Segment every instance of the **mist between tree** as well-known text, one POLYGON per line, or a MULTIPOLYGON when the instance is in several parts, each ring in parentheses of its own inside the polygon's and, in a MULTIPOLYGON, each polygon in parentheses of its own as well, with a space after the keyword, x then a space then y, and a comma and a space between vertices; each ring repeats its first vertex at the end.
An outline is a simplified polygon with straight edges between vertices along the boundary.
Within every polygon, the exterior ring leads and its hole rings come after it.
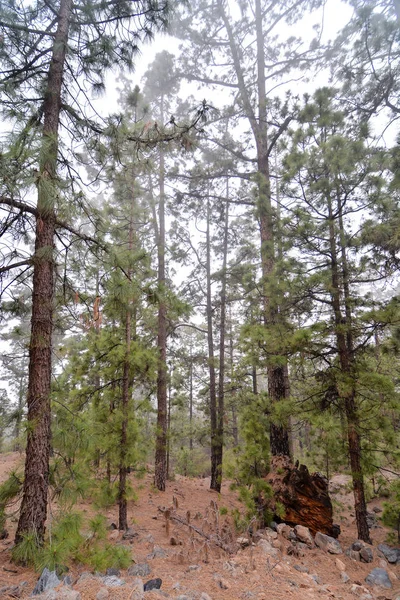
POLYGON ((118 528, 126 531, 133 471, 153 470, 155 487, 162 492, 173 473, 210 476, 210 488, 220 492, 223 477, 233 481, 246 501, 247 518, 265 523, 271 516, 272 502, 265 481, 272 455, 297 459, 329 476, 336 470, 351 473, 359 539, 370 541, 366 512, 366 484, 389 468, 396 471, 398 456, 398 266, 399 232, 397 143, 399 26, 395 3, 388 0, 338 3, 309 0, 234 2, 195 0, 190 6, 142 1, 98 5, 67 1, 5 4, 0 7, 0 88, 3 119, 11 126, 1 139, 1 266, 3 339, 10 349, 3 358, 2 377, 9 383, 2 395, 3 450, 25 449, 26 463, 12 494, 22 494, 15 559, 24 562, 24 548, 51 545, 46 533, 49 488, 63 508, 80 496, 118 505, 118 528), (146 61, 146 41, 169 26, 175 52, 157 52, 138 85, 131 68, 146 61), (123 69, 115 83, 119 109, 110 113, 105 75, 115 68, 123 69))

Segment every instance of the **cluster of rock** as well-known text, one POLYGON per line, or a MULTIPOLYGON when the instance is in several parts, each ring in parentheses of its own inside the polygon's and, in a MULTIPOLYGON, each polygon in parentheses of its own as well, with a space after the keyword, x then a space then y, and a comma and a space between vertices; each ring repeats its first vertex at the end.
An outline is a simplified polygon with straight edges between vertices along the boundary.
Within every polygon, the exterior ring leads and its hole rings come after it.
MULTIPOLYGON (((366 584, 379 588, 393 589, 393 582, 399 585, 398 579, 393 572, 385 568, 387 564, 400 564, 400 548, 394 548, 384 544, 379 544, 375 550, 370 545, 358 539, 344 552, 338 540, 328 535, 318 532, 313 536, 307 527, 300 525, 292 527, 285 523, 277 524, 272 522, 271 527, 256 532, 253 536, 253 540, 262 551, 275 559, 279 559, 283 552, 291 556, 304 557, 307 550, 318 548, 323 551, 333 555, 339 555, 344 554, 355 561, 366 563, 372 563, 375 557, 381 559, 379 567, 372 569, 365 579, 366 584), (283 544, 282 537, 290 543, 283 544)), ((350 592, 364 600, 369 600, 373 598, 369 590, 358 582, 352 584, 346 570, 345 563, 336 557, 336 566, 340 573, 341 583, 350 583, 350 592)), ((309 573, 308 568, 303 565, 293 565, 298 572, 309 573)), ((249 544, 250 540, 243 538, 238 538, 237 543, 242 547, 249 544)), ((314 574, 309 576, 317 583, 321 583, 318 576, 314 574)), ((396 600, 400 600, 399 596, 396 600)))

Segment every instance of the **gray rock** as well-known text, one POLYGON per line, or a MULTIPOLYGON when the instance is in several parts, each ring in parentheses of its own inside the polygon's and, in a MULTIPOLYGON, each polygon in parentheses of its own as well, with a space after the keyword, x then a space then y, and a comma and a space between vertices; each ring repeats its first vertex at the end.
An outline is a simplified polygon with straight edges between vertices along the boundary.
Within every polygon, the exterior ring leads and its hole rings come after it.
POLYGON ((32 593, 33 596, 38 595, 44 592, 52 589, 58 586, 61 582, 57 575, 55 571, 51 571, 46 567, 43 571, 32 593))
POLYGON ((365 579, 366 583, 373 585, 390 589, 392 588, 392 584, 390 580, 389 576, 386 570, 381 568, 374 568, 365 579))
POLYGON ((388 545, 383 543, 378 545, 378 549, 383 555, 387 561, 391 564, 395 564, 399 561, 400 557, 400 549, 391 547, 388 545))
POLYGON ((147 563, 139 563, 130 567, 127 571, 127 575, 130 576, 136 576, 145 577, 151 574, 151 566, 147 563))
POLYGON ((311 579, 318 585, 322 585, 322 581, 321 577, 316 574, 312 574, 311 576, 310 574, 311 579))
POLYGON ((269 528, 276 532, 277 530, 277 523, 275 521, 271 521, 269 524, 269 528))
POLYGON ((346 583, 350 581, 350 577, 348 575, 345 571, 341 571, 340 575, 342 583, 346 583))
POLYGON ((315 536, 315 544, 323 550, 332 554, 340 554, 343 552, 340 544, 337 540, 330 536, 320 533, 322 532, 317 532, 315 536))
POLYGON ((279 551, 272 546, 267 540, 263 539, 259 541, 257 545, 259 546, 264 553, 273 557, 276 558, 279 556, 279 551))
POLYGON ((373 511, 373 512, 377 514, 382 512, 382 509, 380 507, 376 506, 372 509, 373 511))
POLYGON ((106 587, 102 587, 97 593, 96 596, 96 600, 108 600, 109 596, 109 593, 106 587))
POLYGON ((161 588, 162 582, 161 578, 156 578, 148 581, 144 584, 144 592, 146 592, 152 590, 157 590, 161 588))
POLYGON ((163 549, 161 547, 155 546, 153 550, 147 557, 147 559, 164 558, 167 556, 167 552, 163 549))
POLYGON ((309 573, 309 569, 306 567, 302 565, 294 565, 294 567, 293 568, 298 571, 304 573, 309 573))
POLYGON ((373 560, 373 553, 371 548, 366 545, 360 550, 360 555, 361 561, 367 563, 371 563, 373 560))
POLYGON ((357 540, 352 544, 351 549, 355 551, 359 551, 363 548, 364 544, 361 540, 357 540))
POLYGON ((135 532, 132 528, 128 528, 124 533, 122 536, 122 539, 125 540, 132 540, 136 537, 138 537, 138 533, 135 532))
POLYGON ((110 567, 112 568, 107 568, 106 572, 106 576, 114 576, 119 577, 120 575, 120 570, 116 568, 110 567))
POLYGON ((356 551, 350 548, 351 549, 346 550, 345 554, 353 560, 360 562, 361 558, 360 557, 360 552, 358 551, 356 551))
POLYGON ((116 576, 112 575, 113 576, 108 576, 102 577, 102 581, 105 586, 110 587, 119 587, 125 585, 125 581, 116 576))
POLYGON ((78 583, 90 578, 92 578, 95 576, 92 573, 84 571, 80 576, 78 580, 78 583))
POLYGON ((203 592, 200 597, 200 600, 212 600, 211 598, 207 593, 203 592))
POLYGON ((367 516, 366 518, 369 529, 378 528, 380 527, 378 523, 377 522, 377 518, 375 513, 373 513, 367 512, 367 516))

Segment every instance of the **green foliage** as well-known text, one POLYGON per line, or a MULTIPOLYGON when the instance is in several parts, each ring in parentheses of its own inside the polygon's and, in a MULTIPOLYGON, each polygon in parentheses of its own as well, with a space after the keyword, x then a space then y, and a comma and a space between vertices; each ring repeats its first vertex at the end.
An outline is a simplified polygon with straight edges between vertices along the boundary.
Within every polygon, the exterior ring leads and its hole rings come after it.
POLYGON ((11 553, 13 561, 17 564, 25 566, 33 566, 37 560, 38 556, 38 542, 36 534, 34 532, 30 532, 23 535, 21 541, 13 547, 11 553))
POLYGON ((17 472, 13 471, 9 475, 7 479, 0 485, 0 530, 2 530, 5 526, 7 518, 6 510, 8 506, 14 503, 16 499, 22 491, 23 479, 17 472))
POLYGON ((264 395, 257 395, 249 394, 246 398, 247 403, 241 415, 241 431, 243 439, 242 445, 236 449, 232 457, 232 453, 226 457, 224 468, 227 476, 235 481, 234 488, 238 490, 240 499, 246 507, 246 512, 244 516, 233 515, 237 523, 237 528, 247 527, 253 519, 257 519, 260 525, 269 522, 272 516, 269 505, 272 494, 271 486, 264 480, 269 470, 269 438, 268 433, 269 429, 267 416, 268 404, 268 398, 264 395))
POLYGON ((384 508, 382 516, 382 520, 384 524, 394 529, 397 535, 397 542, 400 543, 400 481, 397 480, 392 483, 390 487, 391 496, 389 502, 384 502, 383 506, 384 508))

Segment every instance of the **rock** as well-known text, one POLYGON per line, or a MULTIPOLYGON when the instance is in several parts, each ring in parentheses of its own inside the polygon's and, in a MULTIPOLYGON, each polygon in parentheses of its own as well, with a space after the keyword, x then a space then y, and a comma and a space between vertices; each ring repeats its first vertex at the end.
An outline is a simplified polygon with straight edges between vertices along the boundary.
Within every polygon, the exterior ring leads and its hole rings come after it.
POLYGON ((352 550, 351 548, 347 550, 346 550, 345 554, 353 560, 360 562, 361 558, 360 556, 360 552, 358 551, 352 550))
POLYGON ((360 550, 360 555, 361 561, 367 563, 371 563, 373 560, 373 553, 371 548, 366 545, 360 550))
POLYGON ((318 531, 315 536, 315 544, 323 550, 332 554, 340 554, 343 552, 339 542, 332 537, 324 534, 318 531))
POLYGON ((103 587, 97 592, 96 596, 96 600, 107 600, 109 597, 109 593, 106 587, 103 587))
POLYGON ((273 530, 274 529, 267 527, 264 532, 267 539, 277 539, 278 535, 277 531, 273 530))
POLYGON ((38 595, 44 592, 52 589, 58 586, 61 582, 57 575, 55 571, 51 571, 45 567, 31 595, 38 595))
POLYGON ((377 514, 382 512, 382 508, 381 508, 377 506, 376 505, 373 509, 372 508, 373 512, 377 514))
POLYGON ((266 540, 260 540, 257 545, 260 547, 263 552, 264 553, 273 557, 276 558, 279 556, 279 551, 275 548, 266 540))
POLYGON ((132 540, 136 537, 138 537, 138 533, 137 533, 131 528, 129 528, 123 533, 122 538, 124 540, 132 540))
POLYGON ((111 567, 112 568, 107 568, 106 572, 106 576, 114 576, 118 577, 120 576, 120 572, 119 569, 111 567))
POLYGON ((250 541, 248 538, 244 537, 238 537, 236 541, 238 545, 242 547, 243 548, 247 547, 250 545, 250 541))
POLYGON ((381 568, 374 568, 365 579, 368 584, 386 588, 388 589, 392 588, 392 584, 390 580, 389 576, 386 570, 381 568))
POLYGON ((398 584, 399 582, 399 580, 396 574, 392 571, 388 569, 388 571, 387 569, 388 575, 393 585, 394 584, 398 584))
POLYGON ((293 530, 290 526, 284 523, 282 523, 277 526, 277 532, 278 534, 283 536, 286 539, 290 539, 290 535, 293 530))
POLYGON ((111 541, 115 541, 119 539, 120 535, 120 531, 118 530, 113 530, 109 533, 108 538, 111 541))
POLYGON ((212 600, 210 596, 207 593, 203 592, 202 593, 200 597, 200 600, 212 600))
POLYGON ((4 528, 0 530, 0 540, 2 540, 7 539, 9 535, 8 531, 4 528))
POLYGON ((269 528, 276 532, 277 530, 277 523, 275 521, 271 521, 269 524, 269 528))
POLYGON ((180 543, 177 538, 173 537, 171 537, 169 542, 171 546, 176 546, 180 545, 180 543))
POLYGON ((292 556, 294 556, 298 558, 302 557, 305 555, 305 551, 297 546, 296 544, 291 544, 286 548, 287 555, 292 556))
POLYGON ((310 548, 314 548, 315 546, 313 538, 310 532, 309 528, 301 525, 296 525, 294 529, 297 538, 300 542, 304 543, 310 548))
POLYGON ((294 569, 302 573, 309 573, 309 569, 306 567, 302 565, 294 565, 294 569))
POLYGON ((282 552, 284 547, 283 543, 278 539, 273 539, 271 543, 272 547, 282 552))
POLYGON ((318 585, 322 585, 322 579, 316 574, 311 574, 310 576, 313 582, 318 585))
POLYGON ((108 526, 108 529, 112 531, 112 530, 116 530, 118 529, 117 525, 113 522, 108 526))
POLYGON ((150 575, 151 571, 150 565, 147 563, 139 563, 141 564, 136 564, 130 567, 127 571, 127 575, 130 576, 136 576, 145 577, 149 575, 150 575))
POLYGON ((271 458, 271 470, 266 479, 273 489, 273 502, 283 504, 285 511, 285 522, 290 525, 302 525, 309 528, 312 534, 318 531, 330 535, 334 533, 333 528, 332 505, 328 490, 328 481, 319 473, 310 473, 305 465, 293 465, 287 457, 281 456, 276 456, 271 458))
POLYGON ((355 551, 359 551, 363 548, 364 544, 361 540, 357 540, 352 544, 351 549, 355 551))
POLYGON ((339 559, 337 557, 335 561, 336 566, 340 572, 344 572, 346 568, 345 564, 339 559))
POLYGON ((125 581, 116 576, 112 575, 113 576, 108 576, 102 577, 103 584, 108 587, 119 587, 125 585, 125 581))
POLYGON ((131 584, 131 589, 139 595, 142 595, 144 592, 144 585, 142 579, 138 577, 135 577, 131 584))
POLYGON ((398 548, 394 548, 386 544, 383 543, 378 545, 378 549, 383 555, 387 561, 391 564, 395 564, 399 561, 400 557, 400 549, 398 548))
POLYGON ((341 571, 340 575, 342 583, 346 583, 350 581, 350 577, 348 575, 345 571, 341 571))
POLYGON ((147 559, 164 558, 167 556, 167 552, 163 549, 161 547, 155 546, 153 550, 147 557, 147 559))
POLYGON ((372 596, 370 594, 368 589, 360 585, 356 584, 352 584, 350 591, 355 595, 360 597, 364 597, 364 595, 369 595, 372 599, 372 596))
POLYGON ((78 584, 79 583, 87 579, 92 578, 94 577, 92 573, 85 571, 80 576, 78 580, 78 584))
POLYGON ((199 564, 198 566, 197 564, 195 565, 189 565, 188 570, 190 572, 197 571, 201 568, 199 564))
POLYGON ((375 513, 373 513, 367 512, 367 514, 366 518, 369 529, 378 528, 379 526, 379 524, 377 522, 377 518, 375 513))
POLYGON ((148 592, 147 591, 160 589, 162 584, 162 579, 160 578, 156 578, 148 581, 144 584, 144 592, 148 592))

